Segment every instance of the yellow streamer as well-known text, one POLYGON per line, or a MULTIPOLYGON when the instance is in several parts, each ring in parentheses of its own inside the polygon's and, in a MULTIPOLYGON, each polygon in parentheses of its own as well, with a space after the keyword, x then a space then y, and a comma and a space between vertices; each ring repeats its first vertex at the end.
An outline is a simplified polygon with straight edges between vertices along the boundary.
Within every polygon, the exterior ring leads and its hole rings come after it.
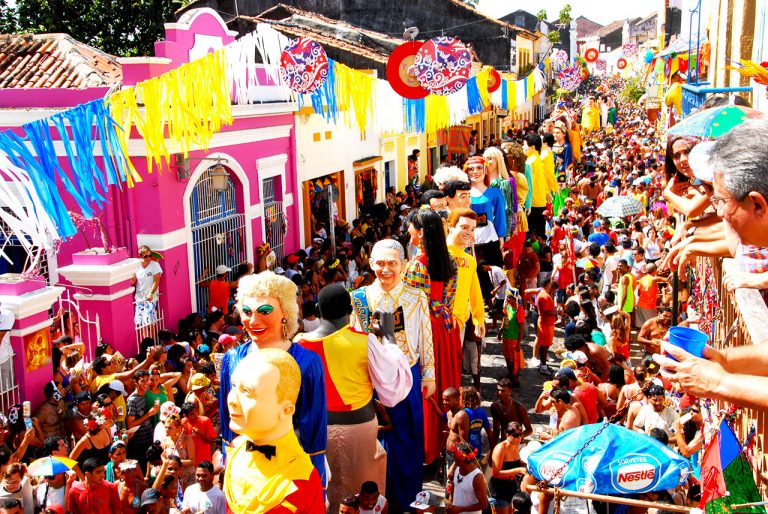
POLYGON ((113 119, 117 125, 116 135, 121 149, 125 156, 128 168, 128 173, 126 179, 128 187, 134 187, 134 182, 143 182, 142 178, 136 169, 131 159, 128 149, 128 144, 131 128, 134 123, 138 124, 142 121, 136 101, 134 89, 131 87, 110 95, 107 100, 110 108, 110 112, 113 119))
POLYGON ((508 86, 508 111, 512 112, 516 109, 517 103, 517 81, 511 80, 507 82, 508 86))
MULTIPOLYGON (((335 88, 339 108, 347 113, 350 105, 357 125, 363 135, 366 131, 369 117, 374 114, 374 103, 375 77, 351 68, 337 62, 335 70, 336 81, 335 88)), ((349 126, 351 118, 345 113, 345 120, 349 126)))
POLYGON ((442 96, 431 94, 426 97, 425 106, 426 127, 425 128, 427 134, 434 134, 439 130, 450 127, 450 108, 447 96, 442 96))
MULTIPOLYGON (((231 86, 227 78, 227 62, 223 51, 219 50, 161 75, 137 84, 135 88, 129 88, 110 96, 109 100, 115 119, 123 129, 120 144, 126 152, 130 129, 133 124, 146 142, 147 169, 151 172, 155 166, 159 170, 171 160, 166 138, 186 156, 192 150, 200 147, 207 150, 213 135, 221 130, 222 125, 232 123, 232 112, 230 100, 231 86), (139 110, 139 103, 144 103, 145 109, 143 115, 139 110)), ((133 168, 134 178, 140 179, 133 168)))
POLYGON ((478 73, 476 77, 479 94, 484 107, 487 107, 491 105, 491 96, 488 90, 488 82, 489 78, 492 68, 491 66, 484 66, 480 72, 478 73))

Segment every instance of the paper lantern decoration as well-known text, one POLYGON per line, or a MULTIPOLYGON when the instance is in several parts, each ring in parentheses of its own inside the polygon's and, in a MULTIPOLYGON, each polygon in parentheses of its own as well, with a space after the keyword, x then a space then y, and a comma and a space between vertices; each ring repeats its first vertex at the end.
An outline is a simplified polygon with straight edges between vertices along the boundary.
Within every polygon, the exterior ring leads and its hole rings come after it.
POLYGON ((501 77, 499 73, 494 69, 492 67, 488 77, 488 93, 492 93, 498 90, 501 85, 501 77))
POLYGON ((568 53, 561 49, 557 49, 553 51, 551 58, 557 69, 561 69, 567 66, 569 62, 568 53))
POLYGON ((602 72, 606 71, 607 67, 607 63, 605 59, 599 59, 595 62, 596 70, 602 72))
POLYGON ((624 56, 628 58, 631 58, 638 54, 638 48, 636 44, 634 43, 628 43, 624 45, 623 44, 622 51, 624 56))
POLYGON ((319 43, 309 38, 303 37, 291 41, 281 54, 279 71, 281 79, 294 91, 301 94, 312 93, 322 86, 328 76, 329 70, 328 59, 325 51, 319 43))
POLYGON ((621 70, 625 69, 627 65, 627 63, 626 59, 622 57, 623 58, 619 58, 617 62, 617 68, 621 70))
POLYGON ((591 63, 595 63, 598 59, 599 55, 599 51, 594 48, 590 48, 585 51, 584 58, 587 62, 591 63))
POLYGON ((574 65, 559 72, 557 76, 557 80, 560 87, 568 91, 573 91, 578 88, 578 87, 582 81, 581 70, 578 66, 574 65))
POLYGON ((452 94, 462 89, 468 80, 471 69, 471 55, 465 45, 459 40, 452 37, 445 36, 434 38, 424 43, 418 51, 414 61, 417 79, 421 87, 434 94, 443 96, 452 94))
POLYGON ((394 91, 404 98, 411 99, 420 99, 428 96, 429 92, 420 86, 415 73, 414 62, 417 52, 422 47, 422 42, 412 41, 400 45, 393 50, 387 62, 386 75, 389 82, 394 91))

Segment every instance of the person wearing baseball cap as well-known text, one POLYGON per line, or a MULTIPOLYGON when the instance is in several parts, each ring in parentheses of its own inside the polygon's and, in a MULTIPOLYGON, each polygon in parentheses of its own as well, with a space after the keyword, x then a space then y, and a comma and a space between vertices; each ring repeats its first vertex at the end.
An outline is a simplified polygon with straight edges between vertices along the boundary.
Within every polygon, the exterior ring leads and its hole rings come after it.
MULTIPOLYGON (((200 286, 209 290, 208 312, 211 312, 215 308, 227 314, 229 310, 229 302, 232 290, 237 288, 237 281, 228 281, 228 273, 233 270, 224 264, 220 264, 215 269, 215 278, 210 278, 199 283, 200 286)), ((204 277, 209 277, 209 271, 207 267, 203 272, 204 277)))

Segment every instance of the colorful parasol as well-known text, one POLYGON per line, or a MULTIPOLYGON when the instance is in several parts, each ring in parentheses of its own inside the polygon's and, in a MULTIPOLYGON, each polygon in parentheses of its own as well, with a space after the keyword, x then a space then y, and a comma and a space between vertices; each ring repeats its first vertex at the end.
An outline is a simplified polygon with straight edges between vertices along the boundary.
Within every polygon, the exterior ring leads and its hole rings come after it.
POLYGON ((66 472, 72 469, 77 465, 77 461, 65 457, 57 456, 49 456, 35 460, 28 466, 27 470, 31 476, 52 476, 57 474, 66 472))
POLYGON ((301 94, 314 92, 323 85, 328 76, 329 70, 328 58, 324 49, 319 43, 309 38, 303 37, 291 41, 281 54, 279 71, 281 79, 294 91, 301 94))
POLYGON ((552 61, 559 70, 568 66, 569 60, 567 52, 561 49, 557 49, 552 52, 552 61))
POLYGON ((470 52, 461 41, 453 37, 441 36, 432 39, 424 43, 418 51, 414 61, 414 66, 419 84, 431 93, 443 96, 452 94, 462 89, 469 78, 472 61, 470 52))
POLYGON ((592 259, 588 258, 583 258, 575 262, 575 267, 580 268, 586 270, 595 267, 595 263, 592 259))
POLYGON ((599 206, 596 212, 602 217, 611 218, 622 218, 632 216, 641 213, 644 209, 643 205, 633 197, 627 196, 615 196, 607 199, 599 206))
POLYGON ((591 63, 595 63, 598 59, 599 55, 599 51, 594 48, 590 48, 586 50, 584 54, 584 58, 587 62, 591 63))
POLYGON ((561 88, 568 91, 572 91, 578 88, 582 81, 581 70, 577 65, 575 65, 558 72, 557 81, 561 88))
POLYGON ((749 119, 757 119, 765 117, 763 112, 743 106, 728 105, 707 109, 685 118, 668 131, 670 135, 681 135, 706 138, 717 138, 749 119))
POLYGON ((387 62, 386 75, 389 82, 394 91, 404 98, 416 100, 428 96, 429 92, 420 86, 415 73, 415 69, 413 66, 416 55, 423 43, 418 41, 411 41, 400 45, 393 50, 387 62))

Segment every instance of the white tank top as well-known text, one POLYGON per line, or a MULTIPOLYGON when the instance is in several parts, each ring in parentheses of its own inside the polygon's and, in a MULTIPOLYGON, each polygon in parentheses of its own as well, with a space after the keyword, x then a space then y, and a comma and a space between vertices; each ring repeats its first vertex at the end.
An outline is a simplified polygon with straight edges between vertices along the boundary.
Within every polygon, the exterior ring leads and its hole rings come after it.
MULTIPOLYGON (((464 477, 460 475, 458 465, 454 471, 453 505, 461 507, 472 505, 478 502, 473 486, 474 477, 478 474, 482 474, 482 470, 478 467, 464 477)), ((466 514, 481 514, 480 510, 475 511, 470 511, 466 514)))

